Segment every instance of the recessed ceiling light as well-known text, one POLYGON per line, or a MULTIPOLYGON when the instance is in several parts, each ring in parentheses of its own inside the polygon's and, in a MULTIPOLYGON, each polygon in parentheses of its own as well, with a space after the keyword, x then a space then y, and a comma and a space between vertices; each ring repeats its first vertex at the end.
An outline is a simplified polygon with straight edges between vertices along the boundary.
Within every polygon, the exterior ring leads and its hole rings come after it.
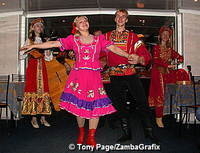
POLYGON ((198 0, 194 0, 194 2, 198 2, 198 0))
POLYGON ((144 8, 145 6, 146 5, 142 2, 137 2, 136 5, 137 8, 144 8))
POLYGON ((4 6, 7 4, 4 2, 2 2, 1 5, 4 6))
POLYGON ((64 19, 61 21, 64 23, 67 21, 64 19))
POLYGON ((139 22, 143 24, 145 23, 145 19, 139 19, 139 22))

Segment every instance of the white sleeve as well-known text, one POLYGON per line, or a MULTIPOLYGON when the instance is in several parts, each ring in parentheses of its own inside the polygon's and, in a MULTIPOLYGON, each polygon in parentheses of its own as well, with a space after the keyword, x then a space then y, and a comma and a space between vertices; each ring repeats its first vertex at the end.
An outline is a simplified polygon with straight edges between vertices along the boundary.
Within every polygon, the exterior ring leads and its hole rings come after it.
MULTIPOLYGON (((26 50, 22 50, 24 51, 20 51, 19 54, 19 59, 21 60, 25 60, 23 59, 27 58, 28 55, 26 54, 24 54, 26 50)), ((27 39, 24 44, 23 46, 29 45, 30 44, 30 40, 28 39, 27 39)))

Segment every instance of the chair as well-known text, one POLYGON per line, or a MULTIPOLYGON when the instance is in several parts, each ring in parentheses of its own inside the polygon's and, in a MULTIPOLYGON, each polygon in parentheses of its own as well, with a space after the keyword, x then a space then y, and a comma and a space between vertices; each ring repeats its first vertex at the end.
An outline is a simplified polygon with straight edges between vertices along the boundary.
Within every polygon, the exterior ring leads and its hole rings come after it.
POLYGON ((24 82, 25 80, 25 76, 20 74, 12 74, 12 82, 24 82))
POLYGON ((193 119, 194 125, 194 132, 196 136, 197 134, 197 122, 196 113, 198 108, 200 108, 200 105, 196 104, 197 105, 193 104, 195 105, 186 106, 182 106, 180 107, 180 111, 179 116, 180 114, 179 125, 179 134, 181 137, 182 133, 182 125, 185 118, 185 123, 186 127, 190 126, 188 124, 190 121, 190 114, 189 109, 193 109, 194 111, 193 119), (185 113, 183 115, 183 109, 185 109, 185 113))
POLYGON ((5 108, 6 112, 6 116, 7 128, 8 126, 8 116, 9 118, 8 113, 8 99, 9 87, 10 79, 10 75, 1 75, 0 78, 0 84, 2 84, 2 88, 3 90, 0 97, 0 120, 2 116, 2 109, 5 108))
POLYGON ((188 122, 191 120, 189 120, 190 118, 190 114, 188 110, 189 109, 193 109, 194 111, 194 117, 195 135, 197 134, 196 128, 197 124, 196 126, 197 119, 196 118, 197 109, 200 108, 200 105, 197 100, 197 96, 196 85, 200 84, 198 82, 200 81, 196 81, 195 77, 192 75, 191 71, 191 67, 189 66, 187 66, 189 71, 190 76, 192 83, 193 93, 194 99, 194 103, 188 106, 181 106, 180 109, 180 113, 179 111, 180 116, 179 125, 179 133, 181 136, 182 130, 182 126, 184 118, 186 119, 185 123, 187 127, 188 126, 188 122), (183 115, 183 109, 185 109, 185 115, 183 115))
MULTIPOLYGON (((25 75, 19 74, 13 74, 11 75, 12 77, 11 81, 12 79, 12 82, 24 82, 25 80, 25 75)), ((16 101, 21 105, 23 98, 22 96, 18 96, 16 100, 16 101)), ((21 115, 19 114, 18 118, 15 118, 15 127, 17 127, 17 121, 20 117, 21 119, 21 115)))

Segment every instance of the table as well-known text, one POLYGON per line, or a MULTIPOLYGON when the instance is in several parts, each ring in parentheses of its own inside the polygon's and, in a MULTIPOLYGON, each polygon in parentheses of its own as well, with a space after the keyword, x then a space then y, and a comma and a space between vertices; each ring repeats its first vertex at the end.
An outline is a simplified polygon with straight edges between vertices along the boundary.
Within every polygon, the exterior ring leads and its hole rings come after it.
MULTIPOLYGON (((24 82, 10 82, 9 86, 8 99, 8 104, 13 116, 16 118, 20 117, 21 111, 21 103, 18 101, 17 100, 18 97, 21 97, 22 99, 24 92, 24 82)), ((1 82, 0 85, 0 99, 4 98, 4 97, 6 90, 6 82, 1 82)))
MULTIPOLYGON (((183 85, 171 84, 167 84, 165 88, 165 96, 164 111, 163 111, 165 115, 168 114, 176 114, 180 113, 180 107, 186 106, 190 106, 195 104, 194 94, 194 90, 193 85, 183 85)), ((199 105, 200 103, 200 84, 196 84, 195 86, 196 96, 196 104, 199 105)), ((186 109, 181 110, 184 112, 185 110, 186 109)), ((193 111, 195 110, 191 110, 189 111, 193 111)))

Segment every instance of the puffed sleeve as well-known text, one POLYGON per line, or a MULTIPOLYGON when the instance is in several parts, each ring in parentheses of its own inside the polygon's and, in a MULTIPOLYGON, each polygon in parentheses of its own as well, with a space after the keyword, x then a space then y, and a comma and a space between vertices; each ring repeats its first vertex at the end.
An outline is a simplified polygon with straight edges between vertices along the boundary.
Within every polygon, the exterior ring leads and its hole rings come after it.
POLYGON ((73 48, 73 44, 74 36, 72 35, 67 36, 69 37, 63 38, 58 38, 58 42, 59 40, 62 46, 60 48, 61 51, 68 50, 72 50, 73 48))
POLYGON ((145 45, 142 40, 140 40, 138 36, 136 34, 132 33, 132 40, 134 44, 133 43, 134 51, 138 56, 143 57, 144 61, 144 65, 143 63, 144 66, 148 64, 149 64, 149 63, 151 59, 151 55, 149 51, 147 49, 145 45))
MULTIPOLYGON (((23 60, 28 57, 28 54, 25 54, 26 50, 22 50, 24 51, 20 51, 19 54, 19 59, 22 60, 23 60)), ((31 44, 29 39, 27 39, 24 44, 23 46, 26 46, 31 44)))
POLYGON ((183 56, 182 57, 179 53, 172 49, 172 59, 177 59, 178 61, 178 62, 182 63, 184 59, 183 56))
POLYGON ((109 46, 115 44, 111 41, 106 40, 104 35, 100 35, 99 38, 101 45, 102 51, 107 51, 105 52, 110 51, 106 48, 109 46))

